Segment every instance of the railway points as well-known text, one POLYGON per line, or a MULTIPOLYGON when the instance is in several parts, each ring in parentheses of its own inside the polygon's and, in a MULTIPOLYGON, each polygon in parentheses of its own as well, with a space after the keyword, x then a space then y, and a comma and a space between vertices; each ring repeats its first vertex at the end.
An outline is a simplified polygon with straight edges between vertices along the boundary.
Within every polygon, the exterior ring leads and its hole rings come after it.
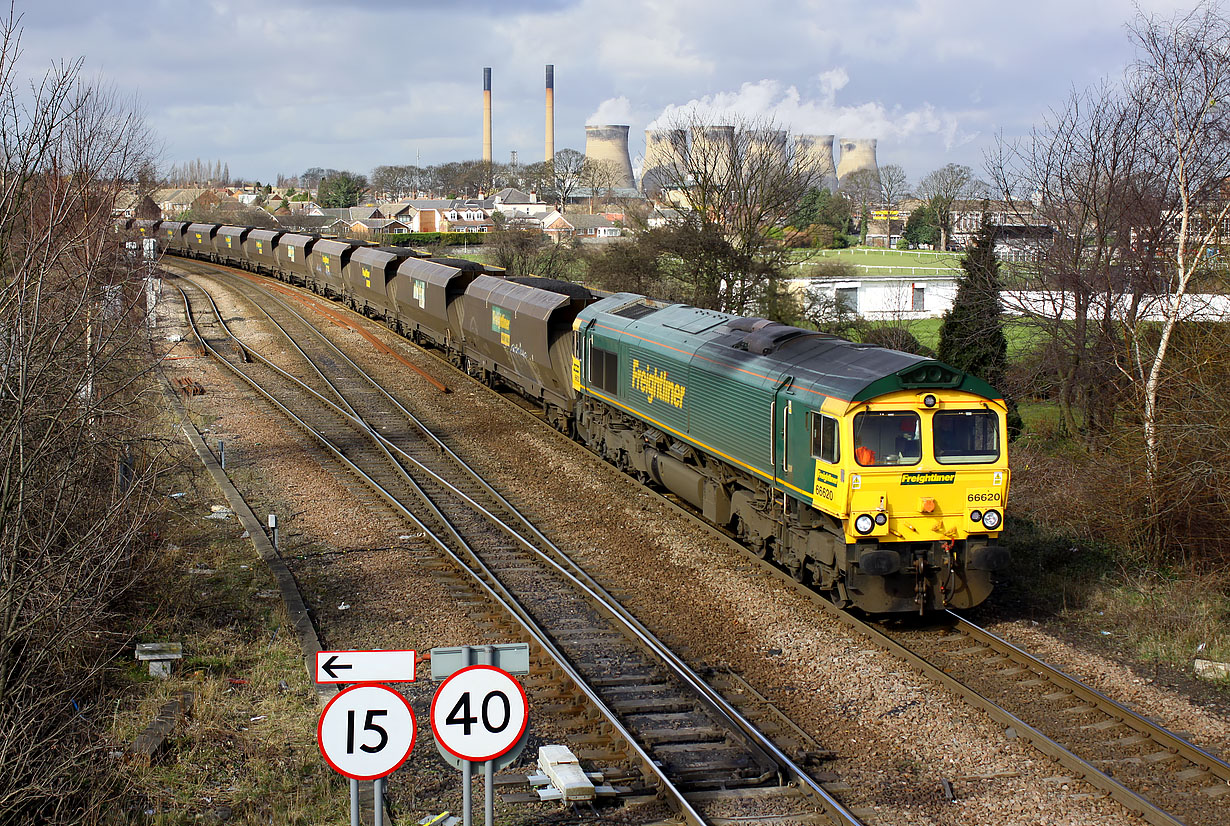
POLYGON ((1162 821, 1160 822, 1164 822, 1166 821, 1162 821))

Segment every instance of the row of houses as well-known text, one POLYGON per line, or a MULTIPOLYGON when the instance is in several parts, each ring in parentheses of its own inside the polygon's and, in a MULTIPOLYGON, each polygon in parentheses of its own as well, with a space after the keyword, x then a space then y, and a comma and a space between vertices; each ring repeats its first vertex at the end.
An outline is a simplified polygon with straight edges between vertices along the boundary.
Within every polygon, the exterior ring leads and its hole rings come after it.
POLYGON ((344 208, 323 208, 313 200, 289 200, 282 194, 206 189, 162 189, 142 199, 131 193, 116 200, 116 216, 173 219, 196 208, 225 213, 259 205, 281 226, 289 230, 362 238, 400 233, 486 233, 502 227, 541 232, 557 241, 569 239, 598 240, 620 236, 623 213, 581 214, 565 213, 529 194, 507 188, 483 199, 416 199, 344 208))

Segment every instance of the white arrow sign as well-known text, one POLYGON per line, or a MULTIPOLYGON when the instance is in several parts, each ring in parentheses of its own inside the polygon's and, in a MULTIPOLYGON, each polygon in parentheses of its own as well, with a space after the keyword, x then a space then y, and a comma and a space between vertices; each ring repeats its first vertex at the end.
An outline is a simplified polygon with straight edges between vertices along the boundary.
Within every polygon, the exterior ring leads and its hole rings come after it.
POLYGON ((382 683, 411 682, 415 681, 416 652, 412 650, 346 650, 342 651, 319 651, 316 656, 315 682, 319 684, 342 683, 382 683))

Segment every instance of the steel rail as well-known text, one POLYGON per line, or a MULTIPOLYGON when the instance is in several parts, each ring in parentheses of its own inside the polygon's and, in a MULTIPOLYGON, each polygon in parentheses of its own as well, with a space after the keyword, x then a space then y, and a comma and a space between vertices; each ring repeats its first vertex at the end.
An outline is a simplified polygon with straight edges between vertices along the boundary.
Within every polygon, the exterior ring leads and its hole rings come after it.
POLYGON ((1101 708, 1120 722, 1152 740, 1169 751, 1181 756, 1197 766, 1226 782, 1230 782, 1230 764, 1129 708, 1055 667, 1046 663, 1006 640, 964 618, 954 611, 948 610, 957 629, 1008 657, 1026 665, 1030 669, 1078 697, 1101 708))
MULTIPOLYGON (((550 553, 536 547, 517 531, 474 501, 463 492, 392 445, 391 447, 476 508, 506 534, 550 565, 626 628, 652 654, 668 664, 671 671, 705 701, 714 713, 727 720, 770 758, 789 779, 818 797, 830 818, 839 823, 859 823, 850 812, 713 688, 602 587, 567 554, 537 530, 527 518, 449 449, 452 460, 481 483, 487 492, 531 530, 550 553)), ((373 386, 408 416, 440 446, 444 444, 377 383, 371 382, 373 386)), ((367 375, 336 346, 324 339, 329 348, 362 375, 367 375)), ((368 428, 369 434, 382 441, 388 441, 378 431, 368 428)), ((311 327, 295 310, 284 306, 287 310, 311 327)), ((290 341, 295 342, 277 322, 270 318, 290 341)), ((324 380, 339 393, 331 382, 324 380)))
MULTIPOLYGON (((855 632, 907 663, 985 713, 1004 727, 1013 729, 1036 749, 1059 763, 1075 777, 1087 782, 1154 826, 1187 826, 1184 822, 1129 788, 982 694, 971 688, 882 632, 848 612, 837 607, 822 595, 765 560, 757 558, 757 562, 769 573, 855 632)), ((669 504, 699 527, 740 549, 747 550, 731 537, 704 521, 678 502, 662 497, 669 504)))
MULTIPOLYGON (((348 458, 325 437, 226 359, 207 342, 196 326, 187 294, 181 289, 189 322, 204 348, 217 360, 247 383, 303 430, 315 438, 345 466, 354 473, 397 511, 407 518, 476 582, 496 604, 515 617, 524 630, 557 664, 602 715, 634 752, 643 769, 657 779, 659 791, 691 826, 704 826, 706 822, 650 755, 637 741, 635 735, 624 727, 616 715, 587 683, 568 657, 554 644, 541 627, 518 602, 467 543, 453 533, 478 569, 474 570, 442 539, 390 492, 348 458)), ((858 820, 840 821, 855 826, 860 826, 858 820)))
MULTIPOLYGON (((915 667, 982 710, 998 722, 1013 729, 1036 748, 1070 770, 1074 776, 1087 782, 1155 826, 1183 826, 1183 822, 975 690, 967 686, 873 627, 838 609, 820 595, 762 560, 761 564, 851 628, 915 667)), ((1025 662, 1064 689, 1103 708, 1122 723, 1155 741, 1161 746, 1225 781, 1230 783, 1230 764, 1211 754, 1070 676, 950 611, 963 632, 1008 656, 1025 662)), ((699 525, 733 543, 730 537, 708 525, 677 503, 663 498, 699 525)), ((578 568, 581 578, 589 578, 578 568)), ((571 566, 573 562, 560 552, 571 566)), ((605 593, 594 583, 596 590, 605 593)))

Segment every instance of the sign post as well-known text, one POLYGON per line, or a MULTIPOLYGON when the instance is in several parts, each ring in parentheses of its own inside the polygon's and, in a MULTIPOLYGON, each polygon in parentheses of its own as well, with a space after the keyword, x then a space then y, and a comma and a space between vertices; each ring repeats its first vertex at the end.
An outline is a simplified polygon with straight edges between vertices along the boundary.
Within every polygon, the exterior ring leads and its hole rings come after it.
POLYGON ((528 700, 522 687, 509 672, 491 663, 496 660, 521 674, 528 674, 528 644, 432 649, 432 674, 434 679, 444 679, 431 702, 431 723, 438 747, 447 761, 461 768, 463 788, 463 826, 471 826, 471 782, 473 763, 482 762, 485 776, 484 812, 486 826, 494 824, 494 773, 498 762, 506 766, 524 747, 528 730, 528 700), (476 655, 479 663, 471 664, 476 655))
POLYGON ((358 783, 362 780, 375 780, 375 823, 380 826, 383 813, 383 785, 381 780, 405 763, 413 748, 416 730, 414 714, 409 704, 401 694, 383 685, 363 684, 345 689, 330 700, 323 711, 318 724, 318 737, 321 753, 332 768, 351 779, 351 804, 352 826, 358 826, 358 783))
POLYGON ((374 824, 382 826, 385 778, 406 762, 413 748, 417 729, 414 715, 407 699, 381 682, 410 682, 414 680, 416 651, 372 651, 322 651, 317 653, 315 677, 318 684, 357 683, 341 691, 331 699, 322 711, 318 725, 319 748, 327 763, 336 771, 350 778, 351 826, 360 825, 359 780, 372 780, 374 791, 374 824))

